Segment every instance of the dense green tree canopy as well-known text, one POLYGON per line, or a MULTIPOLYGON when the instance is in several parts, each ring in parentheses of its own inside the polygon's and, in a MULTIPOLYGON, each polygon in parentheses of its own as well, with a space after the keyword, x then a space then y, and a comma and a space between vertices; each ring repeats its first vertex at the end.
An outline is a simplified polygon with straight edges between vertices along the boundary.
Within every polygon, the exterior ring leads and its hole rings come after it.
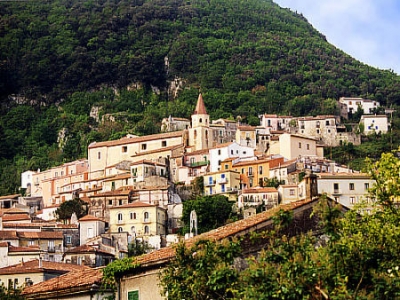
POLYGON ((398 250, 400 246, 400 214, 395 205, 398 200, 399 187, 392 173, 398 174, 399 159, 390 154, 384 154, 378 162, 368 164, 369 170, 379 181, 370 191, 370 197, 377 197, 376 206, 369 207, 361 206, 342 215, 340 208, 321 198, 319 207, 314 213, 320 216, 323 232, 318 234, 312 232, 295 236, 285 235, 284 227, 290 225, 291 219, 287 214, 281 213, 274 218, 276 226, 274 230, 253 236, 255 241, 260 238, 269 240, 260 255, 247 257, 247 268, 237 268, 232 257, 241 257, 237 241, 225 241, 219 244, 209 241, 200 242, 188 249, 183 243, 176 248, 177 256, 162 273, 161 284, 164 292, 168 291, 168 299, 175 299, 183 297, 193 299, 372 299, 398 299, 400 295, 400 254, 398 250))
POLYGON ((232 214, 232 207, 233 203, 228 200, 227 197, 220 195, 214 195, 210 196, 200 196, 193 200, 187 200, 183 202, 183 207, 182 218, 184 225, 183 232, 186 233, 190 232, 190 215, 193 210, 196 212, 198 219, 198 232, 199 234, 216 228, 224 225, 229 218, 232 214))

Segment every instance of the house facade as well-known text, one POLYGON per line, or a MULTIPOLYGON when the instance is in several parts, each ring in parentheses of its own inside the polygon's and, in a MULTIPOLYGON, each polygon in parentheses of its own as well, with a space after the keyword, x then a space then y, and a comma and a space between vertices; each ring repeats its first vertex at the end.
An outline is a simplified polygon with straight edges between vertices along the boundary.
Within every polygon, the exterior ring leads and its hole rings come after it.
POLYGON ((125 205, 110 208, 110 232, 125 232, 137 238, 142 238, 147 239, 151 236, 160 235, 164 235, 167 233, 166 226, 168 218, 165 209, 156 205, 136 201, 125 205))
POLYGON ((384 134, 387 133, 389 128, 388 119, 386 115, 363 115, 360 120, 360 124, 363 124, 364 131, 362 132, 366 135, 372 134, 374 133, 378 134, 380 133, 384 134))

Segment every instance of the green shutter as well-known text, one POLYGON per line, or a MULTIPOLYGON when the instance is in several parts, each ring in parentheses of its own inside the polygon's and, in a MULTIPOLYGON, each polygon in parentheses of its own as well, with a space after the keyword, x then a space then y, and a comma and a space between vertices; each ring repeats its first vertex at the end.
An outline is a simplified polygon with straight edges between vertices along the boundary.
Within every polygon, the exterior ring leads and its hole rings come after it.
POLYGON ((133 291, 129 291, 128 294, 128 300, 139 300, 139 291, 137 290, 133 291))

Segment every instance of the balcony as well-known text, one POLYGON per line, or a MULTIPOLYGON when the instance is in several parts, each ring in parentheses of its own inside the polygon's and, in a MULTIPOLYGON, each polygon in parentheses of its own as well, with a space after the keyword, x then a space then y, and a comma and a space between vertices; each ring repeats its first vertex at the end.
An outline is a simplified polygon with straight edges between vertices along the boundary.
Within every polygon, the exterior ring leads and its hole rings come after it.
POLYGON ((341 195, 342 193, 340 189, 334 189, 332 195, 341 195))
POLYGON ((217 183, 220 184, 224 184, 228 183, 228 179, 226 178, 221 178, 217 180, 217 183))
POLYGON ((143 221, 143 223, 150 223, 151 222, 149 218, 145 218, 143 221))
POLYGON ((211 181, 212 182, 208 181, 206 183, 205 181, 204 186, 213 186, 217 183, 216 182, 215 180, 211 181))
POLYGON ((187 164, 190 167, 195 167, 206 166, 210 164, 210 162, 208 161, 200 161, 198 162, 191 162, 187 164))

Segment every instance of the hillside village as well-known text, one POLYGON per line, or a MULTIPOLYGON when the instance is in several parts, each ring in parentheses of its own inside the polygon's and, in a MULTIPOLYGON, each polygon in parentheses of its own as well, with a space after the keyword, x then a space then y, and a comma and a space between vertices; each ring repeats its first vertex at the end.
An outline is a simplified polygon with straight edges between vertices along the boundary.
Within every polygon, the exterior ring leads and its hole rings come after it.
MULTIPOLYGON (((202 178, 202 195, 223 195, 232 201, 233 208, 242 214, 243 219, 255 217, 257 207, 264 211, 269 211, 280 205, 292 207, 325 192, 330 199, 350 209, 356 204, 366 199, 366 194, 373 181, 368 175, 350 169, 325 158, 323 149, 327 146, 333 147, 346 143, 361 144, 361 134, 386 133, 390 130, 390 121, 386 114, 378 115, 376 111, 381 111, 379 102, 367 99, 343 97, 339 99, 340 116, 329 115, 297 117, 268 114, 260 115, 260 126, 250 126, 237 121, 224 119, 210 120, 202 95, 200 93, 191 120, 169 116, 162 121, 162 133, 145 136, 129 135, 117 140, 89 144, 87 158, 67 163, 47 170, 27 171, 21 174, 21 187, 24 193, 0 197, 1 210, 0 231, 0 281, 8 288, 26 287, 33 288, 37 283, 60 276, 65 276, 73 269, 76 282, 87 280, 81 284, 88 290, 102 277, 98 270, 113 260, 128 256, 128 246, 133 243, 145 243, 153 250, 162 249, 178 241, 180 237, 177 233, 182 227, 181 219, 183 202, 191 197, 191 187, 196 178, 202 178), (84 200, 89 214, 79 219, 74 214, 66 224, 57 220, 56 210, 63 203, 77 198, 84 200), (355 124, 349 129, 340 122, 360 109, 364 111, 359 124, 355 124), (268 184, 273 179, 280 184, 274 188, 268 184)), ((186 237, 193 236, 194 232, 190 232, 186 237)), ((47 287, 41 286, 43 294, 47 287)), ((38 289, 31 294, 38 295, 38 289)))

